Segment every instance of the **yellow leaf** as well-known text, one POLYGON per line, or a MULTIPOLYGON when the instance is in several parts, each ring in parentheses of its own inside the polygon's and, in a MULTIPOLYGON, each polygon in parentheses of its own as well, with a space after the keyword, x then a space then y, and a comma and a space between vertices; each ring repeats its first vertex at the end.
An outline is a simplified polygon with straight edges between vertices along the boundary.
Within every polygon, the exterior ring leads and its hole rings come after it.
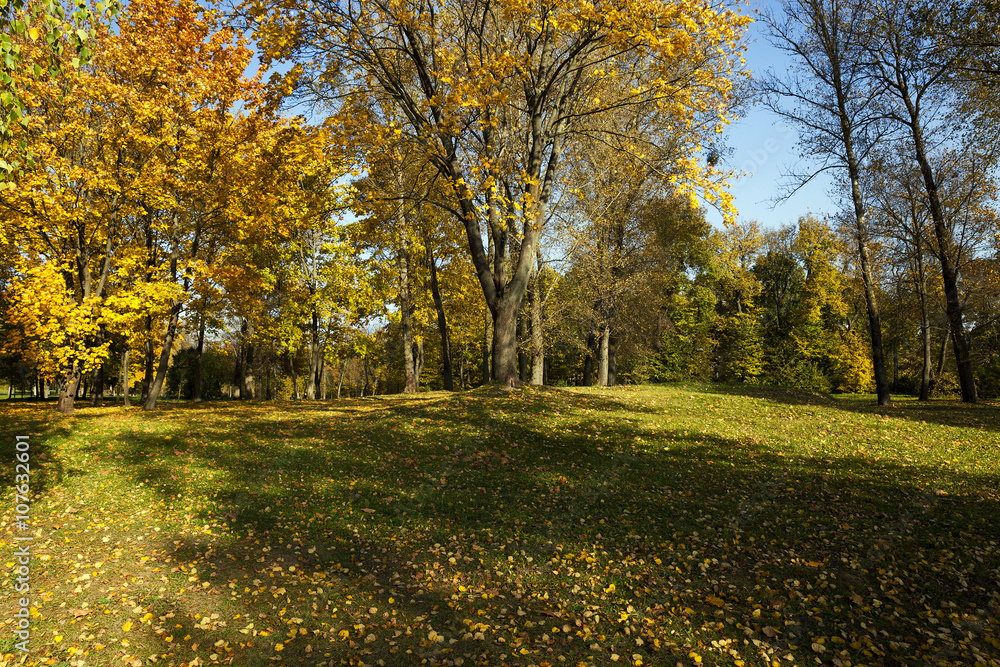
POLYGON ((28 35, 32 41, 36 41, 38 39, 40 32, 37 27, 33 27, 28 30, 28 35))
POLYGON ((54 642, 58 643, 62 641, 63 637, 62 635, 56 635, 54 638, 54 642))
POLYGON ((275 651, 281 651, 285 648, 284 647, 283 643, 277 643, 274 648, 275 648, 275 651))
POLYGON ((122 625, 122 629, 125 633, 126 632, 130 631, 132 627, 132 621, 128 621, 122 625))

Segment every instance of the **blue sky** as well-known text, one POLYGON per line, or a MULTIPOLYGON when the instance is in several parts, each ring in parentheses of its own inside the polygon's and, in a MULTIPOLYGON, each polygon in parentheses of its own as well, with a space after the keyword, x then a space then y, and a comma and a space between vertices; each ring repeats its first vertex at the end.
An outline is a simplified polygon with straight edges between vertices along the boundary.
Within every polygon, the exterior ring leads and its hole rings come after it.
MULTIPOLYGON (((815 214, 834 213, 839 207, 829 196, 830 182, 828 178, 819 179, 802 188, 794 197, 772 208, 774 199, 781 193, 784 180, 781 175, 795 165, 807 166, 799 162, 796 130, 761 105, 749 109, 744 118, 731 124, 724 135, 733 152, 726 159, 726 166, 749 174, 732 182, 730 189, 741 220, 747 221, 757 219, 765 228, 774 228, 797 220, 799 216, 811 211, 815 214)), ((768 43, 762 22, 756 22, 749 27, 745 57, 748 67, 755 76, 771 68, 780 73, 787 65, 782 53, 768 43)), ((708 209, 708 218, 715 225, 721 225, 722 217, 716 210, 708 209)), ((767 3, 760 0, 752 0, 751 9, 763 8, 767 3)))
MULTIPOLYGON (((818 215, 835 213, 839 207, 829 196, 830 184, 829 178, 818 179, 799 190, 793 197, 777 205, 773 204, 787 181, 781 175, 796 165, 805 168, 798 158, 797 131, 761 105, 748 109, 744 117, 728 126, 724 136, 732 152, 726 156, 724 166, 748 174, 731 182, 730 188, 741 221, 757 220, 766 228, 775 228, 788 223, 794 223, 800 216, 810 212, 818 215)), ((748 67, 755 76, 771 68, 780 73, 787 66, 782 53, 768 43, 763 24, 758 21, 749 26, 745 56, 748 67)), ((743 10, 750 14, 771 4, 778 8, 775 0, 750 0, 750 7, 743 10)), ((707 207, 707 219, 717 227, 722 226, 722 216, 715 209, 707 207)), ((248 76, 257 71, 258 63, 255 57, 247 69, 248 76)), ((272 68, 285 71, 288 64, 272 68)))

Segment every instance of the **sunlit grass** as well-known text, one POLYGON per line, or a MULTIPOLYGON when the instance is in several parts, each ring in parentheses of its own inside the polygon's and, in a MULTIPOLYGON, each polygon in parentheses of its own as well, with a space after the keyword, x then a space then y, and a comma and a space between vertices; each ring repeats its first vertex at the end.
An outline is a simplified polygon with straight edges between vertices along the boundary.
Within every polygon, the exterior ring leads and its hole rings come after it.
MULTIPOLYGON (((772 664, 998 664, 1000 649, 999 413, 994 405, 901 401, 886 409, 863 397, 831 398, 765 389, 695 385, 598 390, 499 390, 298 404, 170 406, 154 415, 120 408, 84 409, 68 419, 23 402, 0 406, 5 433, 31 434, 36 542, 31 578, 35 608, 29 664, 294 665, 772 664)), ((0 647, 8 660, 21 660, 7 631, 0 647)), ((0 513, 10 552, 13 506, 0 513)), ((10 591, 13 564, 8 562, 3 585, 10 591)))

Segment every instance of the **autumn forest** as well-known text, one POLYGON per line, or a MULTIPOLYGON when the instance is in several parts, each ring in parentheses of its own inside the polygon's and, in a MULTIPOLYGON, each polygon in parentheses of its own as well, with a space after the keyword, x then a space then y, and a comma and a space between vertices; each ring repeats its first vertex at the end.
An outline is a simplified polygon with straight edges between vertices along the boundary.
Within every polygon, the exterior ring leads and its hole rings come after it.
POLYGON ((1000 666, 1000 227, 998 215, 998 6, 995 0, 645 0, 0 0, 0 485, 13 491, 0 506, 0 665, 75 667, 404 667, 1000 666), (795 211, 795 221, 750 218, 735 205, 737 123, 762 109, 796 132, 798 160, 774 189, 780 198, 829 181, 830 209, 795 211), (764 35, 783 57, 776 67, 751 72, 753 35, 764 35))
POLYGON ((788 58, 788 71, 751 73, 741 65, 742 37, 754 11, 675 1, 643 5, 484 3, 246 3, 236 6, 145 0, 58 15, 29 3, 16 10, 7 41, 4 189, 0 198, 3 374, 10 394, 59 394, 58 409, 71 412, 74 396, 122 398, 124 386, 150 411, 161 398, 314 398, 470 388, 486 383, 602 386, 684 380, 722 381, 851 393, 957 396, 968 402, 1000 393, 997 280, 995 71, 991 7, 798 0, 757 15, 788 58), (801 172, 790 188, 825 170, 834 173, 843 210, 807 215, 785 228, 739 217, 729 198, 726 128, 749 104, 767 104, 800 130, 801 172), (725 214, 722 228, 706 222, 706 206, 725 214))

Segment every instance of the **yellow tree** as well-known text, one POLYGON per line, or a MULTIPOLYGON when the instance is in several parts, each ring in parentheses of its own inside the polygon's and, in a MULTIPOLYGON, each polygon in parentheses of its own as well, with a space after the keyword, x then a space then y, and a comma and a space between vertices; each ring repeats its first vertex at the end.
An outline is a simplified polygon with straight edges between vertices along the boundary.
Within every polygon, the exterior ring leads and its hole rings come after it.
POLYGON ((337 119, 362 142, 373 123, 389 127, 422 148, 431 164, 453 189, 451 210, 464 229, 469 254, 493 321, 493 380, 509 385, 517 382, 516 336, 517 316, 535 264, 538 241, 566 150, 583 134, 602 134, 600 116, 624 114, 637 105, 655 105, 673 121, 674 137, 684 149, 677 154, 678 182, 689 189, 712 189, 695 157, 709 134, 726 123, 742 30, 748 20, 718 5, 677 0, 579 2, 572 0, 525 2, 518 0, 470 4, 453 0, 383 3, 372 0, 322 1, 276 5, 258 0, 247 0, 241 5, 253 23, 265 65, 280 59, 298 59, 285 84, 317 99, 339 100, 337 119), (367 100, 375 98, 392 104, 393 114, 377 115, 367 100), (602 96, 610 79, 617 82, 610 97, 602 96))
MULTIPOLYGON (((155 374, 147 373, 146 409, 152 409, 166 373, 170 351, 189 285, 204 263, 200 254, 211 231, 224 225, 225 167, 243 141, 243 126, 232 111, 237 105, 254 105, 257 86, 241 77, 251 55, 231 31, 219 29, 216 10, 185 0, 152 0, 132 2, 114 30, 98 33, 94 61, 77 75, 22 80, 30 114, 16 130, 35 158, 16 190, 0 192, 0 214, 7 231, 25 251, 19 257, 21 275, 42 263, 59 272, 76 305, 85 307, 97 328, 73 327, 75 339, 63 341, 66 353, 59 353, 60 411, 72 411, 72 397, 83 373, 103 359, 105 325, 115 320, 104 307, 109 288, 143 290, 142 301, 166 303, 164 345, 155 374)), ((129 300, 119 293, 117 304, 131 310, 140 294, 129 300)), ((19 284, 26 290, 41 289, 42 282, 26 279, 19 284)), ((151 351, 147 356, 147 369, 153 368, 151 351)))

